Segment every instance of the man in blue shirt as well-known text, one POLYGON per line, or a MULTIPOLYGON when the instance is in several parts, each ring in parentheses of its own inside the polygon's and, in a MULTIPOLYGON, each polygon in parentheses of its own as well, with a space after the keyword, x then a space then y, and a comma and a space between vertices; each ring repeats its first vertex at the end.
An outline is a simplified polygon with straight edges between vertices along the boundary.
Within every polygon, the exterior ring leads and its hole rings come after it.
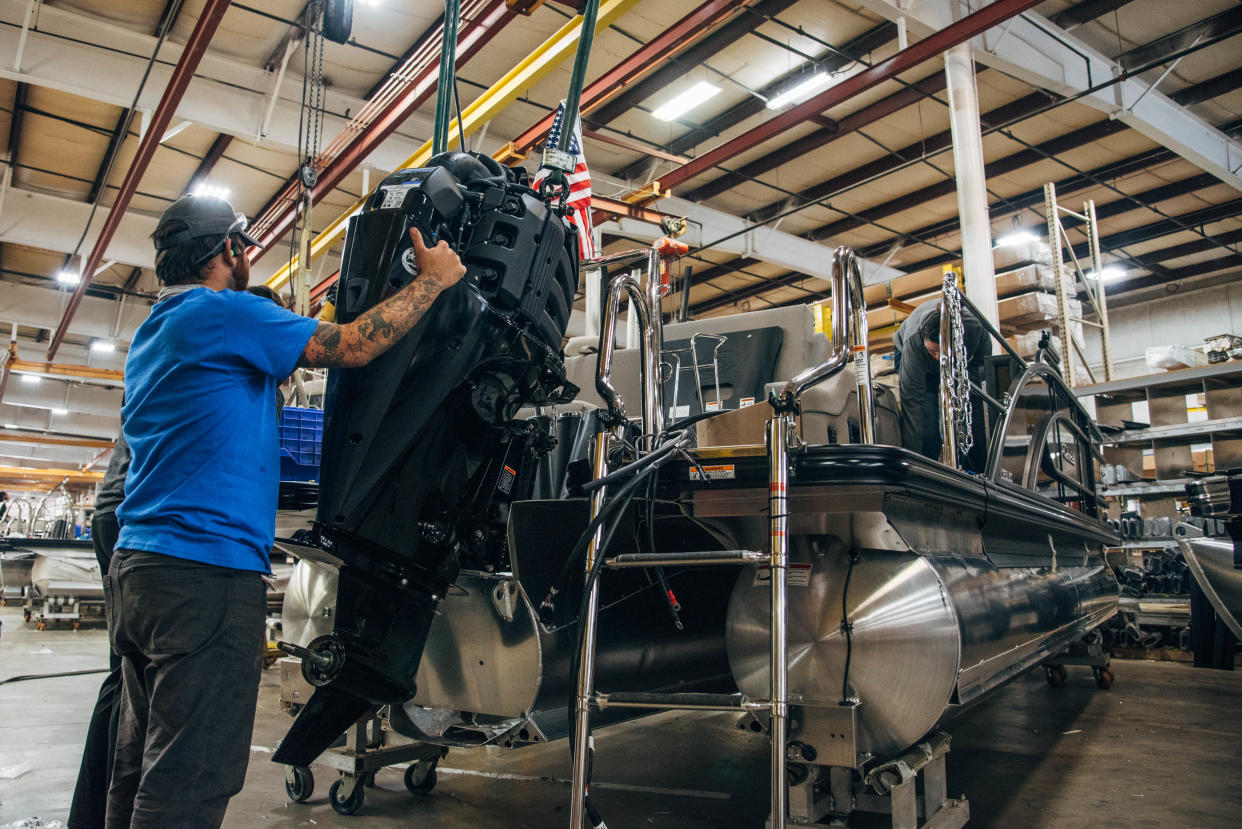
POLYGON ((154 235, 162 297, 137 331, 127 359, 123 433, 133 455, 118 516, 121 529, 105 585, 111 643, 122 659, 123 690, 106 825, 110 827, 219 827, 231 796, 241 790, 248 761, 264 637, 264 582, 274 533, 279 463, 276 425, 270 409, 276 386, 298 366, 364 366, 404 336, 443 291, 466 274, 460 260, 444 241, 429 249, 415 230, 412 235, 419 276, 408 286, 344 326, 300 317, 247 291, 246 220, 224 200, 186 196, 165 211, 154 235))

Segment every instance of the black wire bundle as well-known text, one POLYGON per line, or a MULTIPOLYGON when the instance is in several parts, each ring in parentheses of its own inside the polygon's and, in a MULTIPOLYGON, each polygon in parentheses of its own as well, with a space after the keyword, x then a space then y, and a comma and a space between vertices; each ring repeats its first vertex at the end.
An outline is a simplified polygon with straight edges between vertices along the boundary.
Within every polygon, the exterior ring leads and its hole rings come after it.
MULTIPOLYGON (((572 563, 585 553, 595 532, 606 522, 612 521, 602 535, 595 560, 585 579, 578 615, 578 628, 575 647, 572 653, 569 677, 572 683, 567 706, 571 733, 576 731, 578 721, 576 680, 580 667, 580 656, 584 646, 586 623, 590 597, 598 578, 608 548, 629 504, 640 487, 645 484, 653 488, 660 467, 676 456, 686 439, 684 435, 677 434, 662 437, 672 439, 642 458, 583 486, 584 491, 592 491, 610 483, 632 476, 603 506, 578 539, 562 570, 562 575, 556 582, 560 583, 572 563)), ((594 827, 604 826, 602 817, 589 798, 589 787, 593 764, 593 750, 588 742, 587 789, 584 808, 594 827)), ((571 760, 574 752, 574 742, 571 736, 570 743, 571 760)), ((650 539, 654 544, 654 532, 649 532, 650 539)))

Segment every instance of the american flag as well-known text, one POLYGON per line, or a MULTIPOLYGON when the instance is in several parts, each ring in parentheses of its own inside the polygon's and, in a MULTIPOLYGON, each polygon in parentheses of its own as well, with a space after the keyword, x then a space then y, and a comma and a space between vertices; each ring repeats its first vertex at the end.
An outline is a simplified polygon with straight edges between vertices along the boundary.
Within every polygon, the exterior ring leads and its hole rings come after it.
MULTIPOLYGON (((570 218, 577 229, 580 246, 580 259, 590 259, 596 256, 593 238, 591 214, 591 180, 583 149, 580 117, 576 122, 568 150, 575 160, 574 170, 566 176, 570 190, 567 202, 570 218)), ((558 145, 564 118, 564 101, 558 106, 544 146, 553 147, 558 145)), ((532 182, 532 188, 538 189, 543 180, 549 176, 550 169, 541 165, 532 182)))

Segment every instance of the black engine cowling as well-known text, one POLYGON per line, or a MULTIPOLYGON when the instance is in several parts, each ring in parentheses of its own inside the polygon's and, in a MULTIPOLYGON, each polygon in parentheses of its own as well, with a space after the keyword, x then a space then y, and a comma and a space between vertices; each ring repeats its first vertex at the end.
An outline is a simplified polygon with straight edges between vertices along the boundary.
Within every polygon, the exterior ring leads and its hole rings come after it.
POLYGON ((346 323, 416 278, 409 229, 415 226, 430 246, 443 238, 457 251, 468 271, 465 279, 441 295, 403 341, 364 368, 332 370, 327 387, 315 542, 342 560, 335 631, 310 645, 320 661, 304 660, 304 674, 318 687, 273 758, 278 762, 305 766, 371 706, 409 699, 436 606, 457 575, 462 556, 478 555, 470 540, 489 532, 488 498, 479 493, 496 485, 498 447, 534 445, 511 420, 523 405, 570 401, 578 390, 565 381, 561 344, 579 280, 577 238, 572 226, 525 184, 525 172, 502 167, 485 155, 450 153, 433 158, 425 168, 396 171, 381 183, 360 214, 350 219, 338 289, 338 321, 346 323))

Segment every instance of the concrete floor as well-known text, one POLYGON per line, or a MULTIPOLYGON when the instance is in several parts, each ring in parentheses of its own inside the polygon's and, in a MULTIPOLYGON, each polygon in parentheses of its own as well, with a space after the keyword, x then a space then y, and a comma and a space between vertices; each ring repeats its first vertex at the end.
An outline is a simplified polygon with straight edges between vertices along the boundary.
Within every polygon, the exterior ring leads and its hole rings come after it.
MULTIPOLYGON (((1127 827, 1234 827, 1242 825, 1242 790, 1236 774, 1242 758, 1242 674, 1196 670, 1180 663, 1115 662, 1116 686, 1107 692, 1097 690, 1088 670, 1071 668, 1068 685, 1053 690, 1036 671, 1019 677, 955 722, 949 769, 950 792, 970 798, 973 827, 1127 827)), ((359 814, 343 818, 332 811, 325 800, 334 772, 318 768, 314 795, 307 804, 286 803, 283 770, 267 761, 290 719, 278 707, 278 676, 274 670, 265 673, 246 786, 231 804, 226 827, 470 827, 474 829, 551 829, 567 825, 568 763, 564 742, 514 751, 493 749, 453 752, 441 763, 438 786, 429 797, 413 798, 404 791, 400 768, 381 771, 359 814)), ((612 827, 760 827, 767 809, 767 748, 764 739, 729 729, 730 715, 665 714, 598 732, 595 797, 612 827)), ((78 765, 82 737, 100 677, 96 675, 0 685, 0 769, 30 760, 33 767, 17 779, 0 779, 0 826, 33 815, 64 821, 78 765)), ((13 607, 0 609, 0 677, 97 667, 105 664, 106 635, 100 630, 35 632, 13 607)))

